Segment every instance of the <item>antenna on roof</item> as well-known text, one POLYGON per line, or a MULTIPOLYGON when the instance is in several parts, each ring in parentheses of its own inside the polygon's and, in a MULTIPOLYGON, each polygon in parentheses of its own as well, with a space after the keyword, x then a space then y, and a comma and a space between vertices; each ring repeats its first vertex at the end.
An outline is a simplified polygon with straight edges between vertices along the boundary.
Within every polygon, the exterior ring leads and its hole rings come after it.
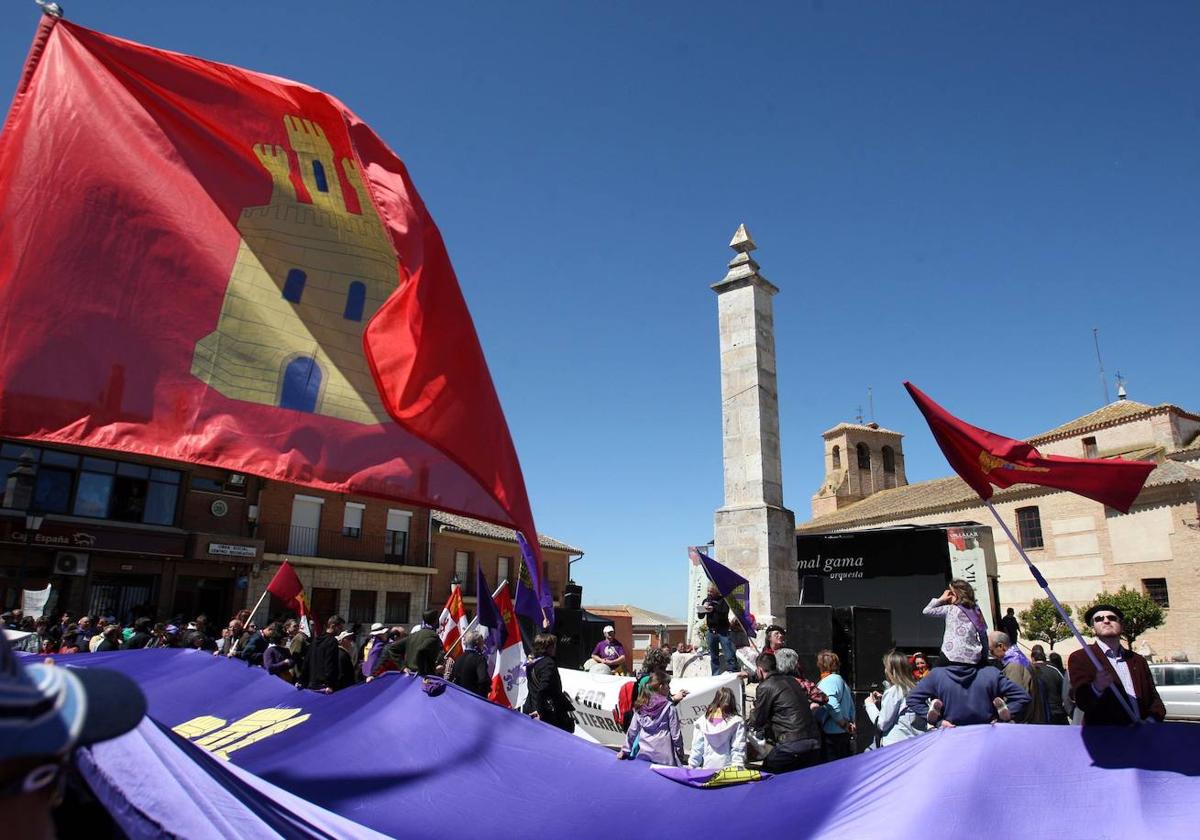
POLYGON ((1125 386, 1125 379, 1118 370, 1116 373, 1117 391, 1117 397, 1118 401, 1125 400, 1127 399, 1127 394, 1125 386))
POLYGON ((1093 334, 1096 353, 1099 370, 1099 374, 1103 389, 1104 395, 1104 404, 1106 405, 1110 402, 1106 378, 1100 352, 1100 348, 1098 338, 1098 328, 1093 328, 1093 334))
POLYGON ((873 388, 869 385, 868 388, 869 415, 872 423, 876 421, 873 399, 873 388))
POLYGON ((860 404, 857 408, 856 423, 860 425, 864 424, 864 419, 862 406, 860 404))

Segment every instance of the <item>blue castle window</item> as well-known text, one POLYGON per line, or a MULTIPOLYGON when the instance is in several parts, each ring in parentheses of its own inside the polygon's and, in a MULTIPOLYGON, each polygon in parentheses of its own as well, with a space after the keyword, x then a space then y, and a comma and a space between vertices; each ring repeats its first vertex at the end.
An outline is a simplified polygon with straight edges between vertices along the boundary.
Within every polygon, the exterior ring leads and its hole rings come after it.
POLYGON ((289 270, 285 282, 282 293, 284 299, 295 304, 300 304, 306 281, 306 275, 304 271, 294 268, 289 270))
POLYGON ((329 192, 326 175, 323 164, 317 160, 312 161, 313 174, 318 191, 325 193, 329 192))
POLYGON ((354 281, 349 284, 344 312, 344 318, 353 321, 362 321, 365 303, 365 283, 358 281, 354 281))
POLYGON ((289 362, 285 371, 280 403, 280 407, 311 413, 315 412, 322 379, 321 369, 312 357, 298 357, 289 362))

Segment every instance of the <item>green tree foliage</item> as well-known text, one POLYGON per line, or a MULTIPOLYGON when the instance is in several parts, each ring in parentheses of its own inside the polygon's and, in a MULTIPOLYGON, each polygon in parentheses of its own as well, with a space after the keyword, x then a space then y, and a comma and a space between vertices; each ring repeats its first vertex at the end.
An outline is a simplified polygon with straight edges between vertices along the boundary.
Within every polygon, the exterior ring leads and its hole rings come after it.
MULTIPOLYGON (((1147 595, 1141 592, 1122 586, 1116 593, 1102 592, 1079 610, 1081 616, 1092 606, 1101 603, 1111 604, 1121 610, 1124 615, 1122 638, 1131 646, 1140 635, 1165 623, 1166 615, 1163 609, 1147 595)), ((1081 626, 1081 630, 1088 636, 1094 636, 1091 626, 1081 626)))
MULTIPOLYGON (((1055 644, 1071 637, 1072 633, 1049 598, 1040 598, 1034 600, 1028 609, 1021 611, 1018 615, 1023 635, 1027 638, 1047 643, 1052 651, 1055 644)), ((1063 604, 1064 609, 1068 616, 1072 615, 1071 605, 1063 604)))

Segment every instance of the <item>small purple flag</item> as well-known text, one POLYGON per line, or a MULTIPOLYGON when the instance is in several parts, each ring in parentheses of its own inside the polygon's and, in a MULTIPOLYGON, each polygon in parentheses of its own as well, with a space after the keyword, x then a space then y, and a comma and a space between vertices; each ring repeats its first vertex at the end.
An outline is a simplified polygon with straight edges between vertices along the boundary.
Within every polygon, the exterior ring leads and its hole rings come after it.
POLYGON ((549 623, 549 629, 553 630, 555 620, 553 594, 550 589, 549 582, 543 578, 532 550, 524 536, 518 530, 517 538, 523 558, 523 562, 518 574, 514 607, 516 613, 529 619, 540 633, 543 628, 543 619, 549 623))
POLYGON ((485 634, 485 654, 488 658, 490 664, 494 655, 504 648, 507 635, 505 623, 493 598, 482 569, 477 566, 477 618, 480 631, 485 634))
POLYGON ((701 552, 697 551, 701 563, 709 580, 716 585, 719 593, 728 603, 736 618, 748 635, 753 637, 757 629, 749 608, 750 594, 750 586, 748 580, 701 552))

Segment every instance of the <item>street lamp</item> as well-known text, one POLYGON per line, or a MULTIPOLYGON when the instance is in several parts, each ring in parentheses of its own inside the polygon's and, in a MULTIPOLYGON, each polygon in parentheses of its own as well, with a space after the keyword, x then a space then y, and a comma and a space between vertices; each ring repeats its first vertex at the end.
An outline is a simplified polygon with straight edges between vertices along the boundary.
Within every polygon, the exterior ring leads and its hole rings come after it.
POLYGON ((16 608, 22 608, 25 585, 26 568, 31 555, 34 538, 41 528, 45 517, 37 510, 31 510, 26 513, 25 520, 26 531, 25 536, 25 549, 19 567, 17 582, 17 601, 16 608))

